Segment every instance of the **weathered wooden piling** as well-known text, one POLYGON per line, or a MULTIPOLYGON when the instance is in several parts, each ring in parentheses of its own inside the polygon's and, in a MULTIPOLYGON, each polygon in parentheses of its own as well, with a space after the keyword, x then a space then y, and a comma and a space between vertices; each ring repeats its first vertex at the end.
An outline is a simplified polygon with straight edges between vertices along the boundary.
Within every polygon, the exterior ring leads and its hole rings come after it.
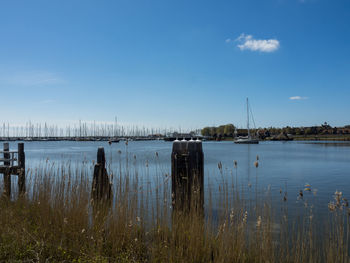
POLYGON ((97 153, 97 162, 94 168, 93 180, 92 187, 92 198, 94 202, 105 201, 110 200, 111 196, 111 184, 105 166, 106 161, 105 156, 104 148, 103 147, 99 147, 97 153))
POLYGON ((18 143, 18 183, 19 194, 22 195, 24 194, 26 190, 25 181, 25 156, 24 147, 24 143, 18 143))
POLYGON ((4 143, 3 149, 2 154, 3 152, 3 159, 1 159, 4 165, 0 165, 0 173, 3 173, 4 177, 4 187, 3 196, 10 198, 11 196, 11 175, 18 175, 18 188, 20 197, 25 193, 25 162, 24 143, 18 143, 18 151, 10 151, 9 147, 9 143, 4 143), (15 155, 15 154, 17 154, 17 159, 15 155), (16 160, 17 162, 16 166, 15 164, 16 160))
POLYGON ((10 163, 10 158, 9 147, 9 143, 4 143, 3 145, 3 149, 4 167, 3 172, 4 186, 3 195, 7 197, 10 197, 11 195, 11 182, 10 163))
POLYGON ((171 158, 172 172, 172 198, 174 211, 194 211, 202 213, 203 212, 204 198, 204 156, 201 141, 174 141, 173 145, 171 158))

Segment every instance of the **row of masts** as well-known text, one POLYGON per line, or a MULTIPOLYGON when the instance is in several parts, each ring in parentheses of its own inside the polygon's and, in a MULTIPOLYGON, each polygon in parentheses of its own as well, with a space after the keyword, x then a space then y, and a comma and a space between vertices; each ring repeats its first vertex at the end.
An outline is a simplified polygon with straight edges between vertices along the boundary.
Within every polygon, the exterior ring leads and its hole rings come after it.
POLYGON ((63 126, 45 123, 33 123, 29 121, 24 124, 26 125, 12 125, 8 122, 3 122, 0 126, 0 138, 13 137, 34 138, 69 137, 108 137, 141 136, 159 135, 157 134, 167 135, 176 132, 185 132, 178 128, 153 128, 135 125, 123 125, 115 123, 108 123, 86 122, 80 121, 76 124, 71 124, 63 126))

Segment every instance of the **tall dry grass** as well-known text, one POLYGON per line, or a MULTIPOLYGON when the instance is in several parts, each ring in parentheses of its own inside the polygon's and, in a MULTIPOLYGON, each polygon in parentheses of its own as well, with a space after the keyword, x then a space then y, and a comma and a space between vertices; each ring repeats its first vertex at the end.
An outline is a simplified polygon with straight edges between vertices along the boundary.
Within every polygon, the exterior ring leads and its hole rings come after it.
POLYGON ((237 173, 237 162, 234 162, 231 170, 223 169, 221 162, 218 166, 219 172, 215 185, 209 181, 205 190, 205 216, 199 213, 172 213, 169 175, 157 162, 158 154, 156 154, 156 175, 151 174, 148 162, 144 164, 145 169, 140 171, 136 156, 130 160, 121 158, 121 153, 118 153, 115 161, 119 166, 115 169, 109 169, 113 184, 113 201, 108 205, 92 206, 90 198, 92 170, 93 163, 85 163, 78 165, 69 163, 55 164, 47 162, 27 172, 27 192, 24 198, 14 200, 0 199, 0 262, 17 261, 40 262, 56 262, 60 261, 73 262, 349 262, 349 220, 347 200, 339 192, 335 192, 334 201, 329 204, 329 220, 320 220, 313 214, 312 207, 305 205, 300 217, 290 217, 288 213, 286 193, 281 195, 281 212, 277 213, 269 195, 257 200, 258 182, 258 157, 254 165, 256 170, 255 187, 244 188, 236 177, 245 176, 237 173), (213 184, 219 189, 212 189, 213 184))

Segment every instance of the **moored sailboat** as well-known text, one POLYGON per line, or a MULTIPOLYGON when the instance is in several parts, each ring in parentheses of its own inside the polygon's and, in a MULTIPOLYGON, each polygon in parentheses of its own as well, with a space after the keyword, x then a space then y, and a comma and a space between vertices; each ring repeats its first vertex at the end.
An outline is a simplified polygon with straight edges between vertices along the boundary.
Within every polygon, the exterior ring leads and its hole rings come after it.
POLYGON ((251 135, 250 131, 249 122, 250 117, 249 116, 249 106, 248 97, 247 100, 247 127, 248 135, 243 137, 242 136, 238 137, 235 138, 234 143, 241 144, 258 144, 259 142, 260 141, 256 138, 253 138, 251 135))

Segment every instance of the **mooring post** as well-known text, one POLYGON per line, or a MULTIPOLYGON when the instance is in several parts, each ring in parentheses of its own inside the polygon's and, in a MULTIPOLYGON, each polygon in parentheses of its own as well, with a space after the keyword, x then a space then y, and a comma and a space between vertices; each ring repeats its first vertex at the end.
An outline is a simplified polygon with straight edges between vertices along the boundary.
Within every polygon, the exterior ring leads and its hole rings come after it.
POLYGON ((104 149, 103 147, 99 147, 97 153, 97 163, 94 168, 94 171, 92 187, 92 197, 94 201, 105 201, 110 199, 111 195, 111 186, 110 182, 109 177, 106 170, 105 165, 106 162, 104 149))
POLYGON ((18 183, 19 195, 23 195, 24 194, 26 190, 25 183, 25 156, 24 147, 24 143, 18 143, 18 170, 19 168, 18 175, 18 183))
POLYGON ((105 162, 106 162, 105 158, 105 154, 104 149, 103 147, 99 147, 97 153, 97 164, 99 164, 103 165, 104 168, 105 166, 105 162))
POLYGON ((172 165, 172 198, 174 211, 195 211, 203 214, 204 198, 204 156, 202 146, 202 142, 198 140, 196 141, 190 140, 192 141, 175 141, 173 144, 171 159, 172 165))
POLYGON ((10 197, 11 195, 11 180, 10 167, 10 162, 9 143, 4 143, 3 146, 3 151, 4 151, 3 155, 4 159, 8 159, 5 161, 4 162, 4 166, 8 166, 5 170, 3 175, 4 177, 4 190, 3 195, 7 197, 10 197))

